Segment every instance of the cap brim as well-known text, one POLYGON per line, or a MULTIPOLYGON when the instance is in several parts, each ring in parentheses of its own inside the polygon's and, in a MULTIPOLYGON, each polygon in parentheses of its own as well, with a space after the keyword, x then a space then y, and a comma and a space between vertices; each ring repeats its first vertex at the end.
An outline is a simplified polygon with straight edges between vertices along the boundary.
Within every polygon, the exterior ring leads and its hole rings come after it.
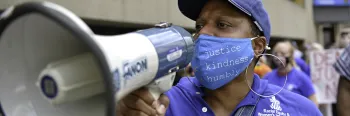
POLYGON ((198 17, 201 11, 205 4, 208 0, 178 0, 178 6, 181 13, 187 17, 195 21, 198 17))

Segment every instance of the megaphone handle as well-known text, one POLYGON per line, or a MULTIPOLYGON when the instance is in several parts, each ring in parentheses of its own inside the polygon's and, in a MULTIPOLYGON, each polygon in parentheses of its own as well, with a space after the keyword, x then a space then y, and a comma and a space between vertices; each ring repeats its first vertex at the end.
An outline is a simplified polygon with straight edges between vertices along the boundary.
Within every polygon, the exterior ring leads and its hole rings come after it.
POLYGON ((154 81, 150 84, 146 86, 151 94, 155 100, 158 100, 161 94, 167 91, 172 87, 174 79, 175 79, 176 72, 172 72, 174 73, 171 73, 160 78, 154 81))

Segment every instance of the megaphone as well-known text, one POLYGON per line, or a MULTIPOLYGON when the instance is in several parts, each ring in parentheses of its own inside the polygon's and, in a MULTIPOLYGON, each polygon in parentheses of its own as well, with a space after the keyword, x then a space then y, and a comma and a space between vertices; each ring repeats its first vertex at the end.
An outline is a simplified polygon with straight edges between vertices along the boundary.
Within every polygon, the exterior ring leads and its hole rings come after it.
POLYGON ((116 111, 115 108, 116 102, 131 92, 142 87, 147 87, 156 99, 161 93, 167 91, 171 86, 177 70, 185 68, 192 58, 194 46, 191 34, 184 29, 166 22, 157 24, 152 28, 137 31, 125 34, 112 36, 96 35, 91 30, 81 19, 68 10, 56 4, 49 2, 27 2, 10 7, 4 11, 0 17, 0 99, 1 105, 6 116, 99 116, 103 115, 114 116, 116 111))

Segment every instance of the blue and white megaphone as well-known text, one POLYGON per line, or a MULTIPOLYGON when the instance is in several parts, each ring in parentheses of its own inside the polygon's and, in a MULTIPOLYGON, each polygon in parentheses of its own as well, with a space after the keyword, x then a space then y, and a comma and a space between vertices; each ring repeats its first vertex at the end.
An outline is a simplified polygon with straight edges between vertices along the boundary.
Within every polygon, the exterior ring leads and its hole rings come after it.
POLYGON ((0 17, 0 101, 4 112, 6 116, 88 116, 115 115, 115 106, 118 101, 126 95, 135 90, 142 87, 148 87, 154 98, 158 98, 160 94, 166 91, 171 87, 176 71, 185 67, 190 62, 193 52, 193 42, 191 34, 181 27, 171 25, 171 23, 162 23, 156 24, 154 28, 147 29, 120 35, 110 36, 96 35, 91 30, 82 20, 72 13, 61 6, 48 2, 28 2, 10 7, 4 11, 0 17))

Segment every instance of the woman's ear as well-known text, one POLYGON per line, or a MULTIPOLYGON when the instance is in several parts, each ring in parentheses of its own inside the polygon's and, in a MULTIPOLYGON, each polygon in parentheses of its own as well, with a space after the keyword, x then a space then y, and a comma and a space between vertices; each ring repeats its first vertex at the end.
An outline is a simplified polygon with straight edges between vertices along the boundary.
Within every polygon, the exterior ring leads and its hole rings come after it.
POLYGON ((267 44, 266 42, 266 38, 263 36, 261 36, 253 40, 253 47, 255 55, 255 58, 259 58, 257 57, 263 53, 265 49, 267 44))

